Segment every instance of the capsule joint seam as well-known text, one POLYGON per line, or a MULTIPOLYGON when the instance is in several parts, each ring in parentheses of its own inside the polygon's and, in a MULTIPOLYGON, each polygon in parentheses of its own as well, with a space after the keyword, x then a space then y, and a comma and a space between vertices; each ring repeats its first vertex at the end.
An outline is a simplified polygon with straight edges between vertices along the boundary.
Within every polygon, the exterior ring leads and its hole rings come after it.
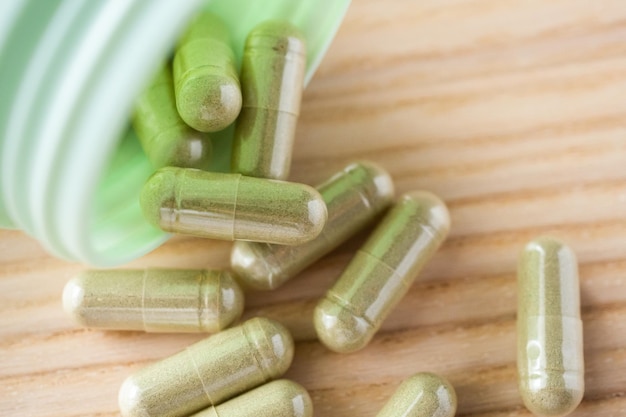
POLYGON ((191 362, 192 363, 197 376, 201 383, 204 392, 208 399, 211 406, 215 405, 209 393, 209 391, 206 386, 205 383, 204 379, 200 373, 200 371, 196 362, 194 359, 194 355, 192 355, 188 348, 186 351, 191 362))
POLYGON ((379 264, 383 266, 388 269, 389 272, 394 275, 398 275, 397 270, 397 269, 391 266, 386 262, 378 257, 370 253, 370 252, 363 248, 362 248, 357 251, 364 254, 368 257, 375 261, 379 264))
POLYGON ((269 381, 272 379, 270 375, 268 375, 266 370, 264 366, 262 366, 262 360, 258 357, 259 351, 256 346, 252 341, 249 335, 249 333, 246 325, 245 324, 241 327, 245 338, 249 345, 254 347, 252 350, 251 354, 258 368, 261 372, 265 381, 269 381))
MULTIPOLYGON (((197 296, 198 304, 197 312, 198 328, 200 330, 204 330, 203 315, 206 310, 207 305, 207 301, 205 296, 205 287, 208 281, 208 275, 206 270, 201 271, 201 276, 198 283, 198 298, 197 296)), ((220 272, 216 285, 213 287, 218 289, 217 294, 217 305, 221 306, 221 294, 222 276, 220 272)))
MULTIPOLYGON (((186 175, 187 170, 181 169, 176 174, 176 179, 174 196, 175 198, 175 209, 174 224, 180 224, 180 218, 182 197, 181 196, 182 192, 182 188, 181 184, 184 184, 184 180, 186 175)), ((170 224, 170 230, 173 229, 173 224, 170 224)), ((173 217, 167 216, 171 219, 173 217)))
POLYGON ((358 313, 354 310, 352 305, 348 302, 338 295, 331 289, 326 293, 326 298, 333 302, 334 302, 350 313, 353 317, 357 317, 362 319, 369 325, 373 328, 378 328, 375 324, 371 322, 369 318, 358 313))

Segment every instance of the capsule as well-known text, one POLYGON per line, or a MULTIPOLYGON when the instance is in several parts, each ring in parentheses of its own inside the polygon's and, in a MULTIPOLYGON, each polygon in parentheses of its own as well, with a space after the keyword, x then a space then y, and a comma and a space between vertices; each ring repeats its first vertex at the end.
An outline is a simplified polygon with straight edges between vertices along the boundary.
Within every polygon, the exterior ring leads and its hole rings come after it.
POLYGON ((141 270, 90 270, 77 275, 66 284, 63 294, 63 305, 65 310, 76 322, 84 327, 117 330, 142 330, 148 332, 219 332, 239 318, 243 310, 243 293, 229 271, 205 270, 179 270, 150 268, 141 270))
POLYGON ((236 124, 233 146, 232 163, 232 170, 249 176, 279 179, 287 179, 289 175, 292 151, 303 88, 306 62, 306 50, 304 38, 298 29, 286 22, 278 21, 267 21, 255 27, 247 37, 243 58, 241 74, 241 81, 243 93, 243 106, 236 124))
POLYGON ((174 166, 204 169, 208 168, 212 154, 212 145, 208 135, 197 131, 188 126, 180 117, 176 108, 172 75, 169 66, 164 66, 159 71, 153 82, 138 98, 132 121, 133 127, 144 151, 155 169, 165 166, 174 166))
POLYGON ((165 231, 226 240, 245 240, 290 245, 300 244, 313 239, 320 233, 327 219, 327 210, 322 198, 314 188, 301 184, 248 177, 237 174, 216 173, 197 170, 165 167, 153 174, 142 189, 140 202, 146 219, 165 231))
POLYGON ((255 318, 245 322, 241 325, 225 330, 199 342, 172 356, 149 366, 128 377, 121 386, 119 393, 119 406, 123 417, 171 417, 188 415, 210 406, 214 406, 262 384, 281 376, 290 366, 293 356, 293 341, 288 331, 279 323, 263 318, 255 318))
POLYGON ((314 239, 301 245, 289 246, 237 241, 234 245, 231 255, 231 266, 242 284, 248 288, 258 290, 269 290, 277 288, 338 246, 377 217, 392 201, 394 190, 393 183, 390 176, 385 170, 370 162, 359 162, 350 164, 317 187, 327 207, 328 219, 321 233, 314 239))
POLYGON ((366 346, 387 316, 408 290, 419 272, 443 242, 449 230, 449 215, 445 204, 433 194, 421 190, 404 194, 383 219, 363 246, 356 254, 339 279, 315 308, 314 317, 315 328, 320 341, 333 351, 345 353, 358 350, 366 346))
POLYGON ((232 399, 220 405, 212 407, 192 415, 191 417, 313 417, 313 407, 311 399, 308 393, 303 387, 296 383, 288 380, 283 379, 270 382, 232 399))
POLYGON ((212 132, 224 129, 236 119, 241 109, 242 97, 229 31, 224 23, 216 16, 207 12, 201 12, 181 39, 175 53, 173 64, 176 104, 179 114, 188 125, 202 132, 212 132))
POLYGON ((580 315, 579 283, 576 256, 570 248, 557 240, 547 237, 542 237, 528 243, 521 254, 518 266, 518 305, 517 328, 518 335, 517 348, 518 383, 521 396, 526 407, 536 416, 564 416, 572 412, 581 402, 584 392, 584 369, 582 323, 580 315))
POLYGON ((437 375, 430 373, 418 373, 403 381, 391 398, 377 415, 379 417, 454 417, 457 406, 457 399, 455 391, 451 384, 445 379, 437 375))

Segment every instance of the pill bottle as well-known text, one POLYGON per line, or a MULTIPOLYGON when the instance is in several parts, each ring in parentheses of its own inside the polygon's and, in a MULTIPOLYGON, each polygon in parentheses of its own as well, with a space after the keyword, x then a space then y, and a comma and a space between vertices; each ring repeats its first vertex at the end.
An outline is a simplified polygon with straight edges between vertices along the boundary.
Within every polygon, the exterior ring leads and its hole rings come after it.
MULTIPOLYGON (((52 254, 63 259, 104 267, 119 265, 147 253, 167 240, 168 235, 150 225, 142 216, 139 204, 140 188, 153 171, 129 124, 135 98, 150 81, 160 64, 170 56, 177 39, 195 13, 204 8, 220 16, 230 28, 239 66, 247 33, 259 22, 270 19, 285 19, 301 29, 307 41, 307 69, 305 83, 310 80, 339 26, 350 0, 124 0, 114 1, 48 0, 5 0, 0 4, 0 228, 20 229, 35 238, 52 254)), ((229 171, 232 127, 214 136, 214 170, 229 171)))

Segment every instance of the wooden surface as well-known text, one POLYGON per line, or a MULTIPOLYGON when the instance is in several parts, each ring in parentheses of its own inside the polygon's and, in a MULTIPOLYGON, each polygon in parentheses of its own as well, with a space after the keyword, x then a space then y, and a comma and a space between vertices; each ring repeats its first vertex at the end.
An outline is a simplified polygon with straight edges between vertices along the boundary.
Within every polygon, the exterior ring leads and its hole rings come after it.
MULTIPOLYGON (((332 354, 314 340, 309 317, 317 298, 332 284, 363 238, 354 239, 275 293, 249 294, 245 316, 281 317, 299 339, 294 362, 287 375, 310 389, 318 417, 374 416, 402 379, 415 372, 429 370, 449 377, 459 396, 458 415, 479 417, 528 416, 517 393, 515 363, 516 257, 524 242, 539 234, 553 234, 568 242, 579 254, 585 343, 586 391, 583 402, 572 417, 626 416, 626 4, 621 0, 446 0, 398 1, 356 0, 304 98, 294 158, 293 179, 314 184, 355 157, 377 161, 391 172, 399 192, 424 188, 439 194, 450 207, 453 225, 449 238, 384 325, 383 330, 364 351, 349 355, 332 354)), ((74 326, 61 310, 60 297, 65 280, 85 267, 53 259, 33 240, 17 231, 0 231, 0 416, 117 416, 116 393, 125 376, 202 338, 198 335, 163 335, 82 330, 74 326)), ((226 267, 230 243, 178 237, 130 266, 226 267)))

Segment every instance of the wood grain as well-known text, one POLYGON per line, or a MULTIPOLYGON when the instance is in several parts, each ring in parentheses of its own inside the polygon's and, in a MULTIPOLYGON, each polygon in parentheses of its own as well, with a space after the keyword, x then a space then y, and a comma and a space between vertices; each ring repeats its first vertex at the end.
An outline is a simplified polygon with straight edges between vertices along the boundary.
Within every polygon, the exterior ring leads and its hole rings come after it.
MULTIPOLYGON (((374 416, 401 381, 417 371, 434 371, 448 377, 459 393, 458 415, 477 417, 528 417, 517 391, 515 365, 516 257, 524 243, 538 234, 553 234, 570 243, 580 259, 587 389, 583 402, 572 417, 614 417, 626 415, 626 4, 620 0, 512 0, 437 0, 381 2, 376 0, 355 0, 321 68, 305 94, 294 155, 293 180, 314 184, 353 159, 372 159, 390 170, 399 192, 424 188, 439 194, 450 207, 453 225, 450 236, 366 350, 348 356, 331 353, 315 340, 310 318, 315 302, 336 279, 366 235, 358 236, 275 292, 247 295, 246 317, 261 315, 282 319, 298 340, 294 363, 287 375, 311 391, 318 417, 374 416)), ((57 260, 46 254, 36 241, 17 231, 1 231, 0 236, 0 415, 41 416, 115 416, 118 387, 127 375, 200 339, 202 335, 168 335, 93 331, 76 328, 62 312, 59 298, 65 281, 85 266, 57 260)), ((227 267, 230 243, 180 237, 126 266, 227 267)))

